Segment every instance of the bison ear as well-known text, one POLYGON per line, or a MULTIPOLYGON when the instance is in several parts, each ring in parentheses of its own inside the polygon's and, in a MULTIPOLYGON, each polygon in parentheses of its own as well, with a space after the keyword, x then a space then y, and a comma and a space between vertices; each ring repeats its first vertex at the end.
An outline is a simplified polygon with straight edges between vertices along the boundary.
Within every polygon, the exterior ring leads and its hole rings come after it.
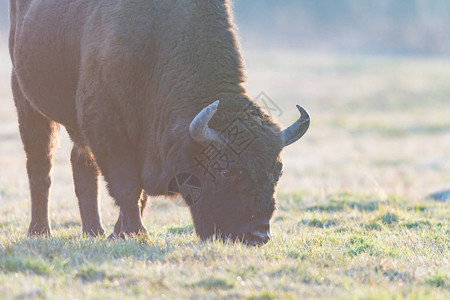
POLYGON ((282 137, 283 148, 295 142, 299 139, 305 134, 308 129, 310 125, 310 117, 308 113, 304 108, 299 105, 295 105, 299 111, 301 115, 299 119, 293 124, 284 130, 281 132, 282 137))
POLYGON ((189 127, 189 132, 191 137, 198 143, 206 146, 212 142, 222 143, 222 139, 220 137, 219 133, 215 130, 208 127, 209 122, 216 112, 219 104, 219 99, 213 103, 209 105, 202 109, 192 121, 189 127))

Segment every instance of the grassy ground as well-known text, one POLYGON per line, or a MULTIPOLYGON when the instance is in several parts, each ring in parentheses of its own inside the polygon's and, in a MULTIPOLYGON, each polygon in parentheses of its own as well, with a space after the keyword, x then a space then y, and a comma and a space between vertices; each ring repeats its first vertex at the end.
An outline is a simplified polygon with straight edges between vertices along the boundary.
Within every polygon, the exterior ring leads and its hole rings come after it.
MULTIPOLYGON (((202 243, 195 236, 187 209, 163 199, 153 199, 144 217, 149 236, 127 241, 113 241, 83 237, 68 161, 71 144, 63 133, 55 165, 51 201, 52 239, 26 238, 26 231, 30 217, 29 200, 24 155, 19 137, 8 80, 9 62, 3 50, 0 62, 0 298, 109 298, 238 298, 261 299, 283 298, 450 299, 449 266, 449 203, 423 199, 427 194, 450 186, 450 60, 439 58, 358 57, 305 55, 290 53, 245 53, 249 70, 249 93, 256 96, 264 86, 264 91, 284 112, 276 118, 286 126, 297 117, 294 104, 301 104, 311 112, 312 128, 301 141, 287 149, 284 155, 285 169, 278 194, 278 209, 273 220, 273 240, 261 248, 248 248, 239 244, 225 244, 217 241, 202 243)), ((118 212, 103 189, 101 208, 106 230, 110 233, 118 212)))

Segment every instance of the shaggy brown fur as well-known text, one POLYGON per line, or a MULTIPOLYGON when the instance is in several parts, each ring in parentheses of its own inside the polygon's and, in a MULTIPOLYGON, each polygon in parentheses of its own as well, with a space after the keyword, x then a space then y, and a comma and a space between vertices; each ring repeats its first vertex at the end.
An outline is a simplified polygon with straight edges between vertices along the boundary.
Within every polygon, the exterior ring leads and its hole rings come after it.
POLYGON ((218 231, 232 235, 240 232, 240 228, 253 219, 269 220, 275 207, 274 191, 281 172, 281 148, 280 127, 247 96, 244 87, 243 66, 230 15, 229 3, 225 0, 152 1, 94 0, 11 0, 11 22, 10 47, 13 64, 12 85, 27 162, 32 204, 32 218, 29 234, 50 234, 48 215, 48 194, 54 135, 59 123, 67 129, 74 143, 71 159, 76 193, 78 197, 84 232, 91 234, 103 234, 97 202, 98 170, 104 176, 110 193, 120 208, 120 215, 114 234, 129 234, 145 231, 142 221, 142 213, 148 196, 167 195, 167 183, 178 173, 187 172, 201 178, 203 191, 201 201, 196 205, 190 207, 197 233, 204 238, 218 231), (256 134, 257 139, 230 167, 235 173, 225 178, 220 176, 214 182, 206 178, 193 159, 204 148, 189 136, 189 124, 200 110, 217 99, 221 99, 218 110, 210 123, 210 127, 220 131, 238 116, 256 134))

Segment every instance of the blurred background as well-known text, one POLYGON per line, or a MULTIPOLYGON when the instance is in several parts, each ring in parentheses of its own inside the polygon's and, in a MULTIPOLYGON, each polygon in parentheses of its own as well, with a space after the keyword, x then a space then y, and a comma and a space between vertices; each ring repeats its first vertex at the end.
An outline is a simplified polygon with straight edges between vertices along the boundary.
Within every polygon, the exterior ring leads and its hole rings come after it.
MULTIPOLYGON (((264 105, 276 105, 279 109, 274 116, 283 126, 288 126, 299 117, 294 104, 300 104, 309 110, 313 121, 310 130, 301 140, 284 151, 284 175, 281 179, 279 193, 305 195, 303 199, 326 200, 329 195, 338 193, 368 194, 378 198, 399 197, 421 198, 432 192, 450 189, 450 0, 308 0, 260 1, 236 0, 233 5, 235 18, 248 75, 247 87, 250 96, 257 99, 262 91, 267 98, 264 105)), ((0 4, 0 170, 0 187, 6 194, 27 199, 28 185, 25 170, 25 158, 19 136, 14 106, 9 85, 10 64, 7 49, 8 13, 8 1, 2 0, 0 4)), ((74 198, 71 176, 68 160, 71 144, 63 130, 54 173, 53 198, 62 200, 54 203, 58 206, 75 206, 76 202, 63 199, 74 198)), ((112 201, 105 201, 104 216, 112 224, 115 217, 112 201)), ((74 216, 77 220, 77 209, 72 209, 74 216)))
POLYGON ((450 49, 450 2, 445 0, 319 0, 291 0, 279 1, 263 0, 256 3, 252 1, 239 0, 234 2, 237 22, 240 27, 245 47, 264 48, 285 48, 312 51, 350 53, 404 55, 409 54, 427 55, 450 54, 450 49))
MULTIPOLYGON (((264 0, 254 1, 244 0, 234 0, 234 8, 236 21, 240 29, 244 48, 285 49, 293 49, 313 51, 325 51, 353 53, 388 54, 421 54, 425 55, 434 54, 448 54, 450 50, 450 2, 446 0, 287 0, 280 1, 264 0)), ((0 4, 0 24, 2 32, 8 29, 8 9, 9 1, 2 0, 0 4)))

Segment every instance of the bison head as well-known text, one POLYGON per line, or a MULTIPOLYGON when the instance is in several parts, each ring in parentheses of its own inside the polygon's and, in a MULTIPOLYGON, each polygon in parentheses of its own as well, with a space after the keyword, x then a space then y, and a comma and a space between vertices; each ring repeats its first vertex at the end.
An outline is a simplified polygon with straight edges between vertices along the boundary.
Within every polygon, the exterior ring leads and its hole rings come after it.
POLYGON ((249 245, 265 244, 270 238, 270 221, 276 206, 274 196, 277 183, 282 173, 282 164, 280 154, 282 148, 298 140, 308 129, 310 122, 309 116, 304 108, 297 106, 302 117, 287 129, 283 130, 267 115, 258 107, 252 104, 245 109, 232 113, 227 108, 223 109, 223 116, 219 116, 222 111, 217 112, 219 100, 202 109, 190 124, 189 129, 192 144, 190 154, 188 172, 198 178, 201 184, 201 190, 197 190, 198 199, 185 199, 189 205, 197 234, 204 240, 214 235, 235 240, 240 240, 249 245), (221 128, 220 132, 212 128, 221 128), (208 126, 210 122, 212 129, 208 126))

